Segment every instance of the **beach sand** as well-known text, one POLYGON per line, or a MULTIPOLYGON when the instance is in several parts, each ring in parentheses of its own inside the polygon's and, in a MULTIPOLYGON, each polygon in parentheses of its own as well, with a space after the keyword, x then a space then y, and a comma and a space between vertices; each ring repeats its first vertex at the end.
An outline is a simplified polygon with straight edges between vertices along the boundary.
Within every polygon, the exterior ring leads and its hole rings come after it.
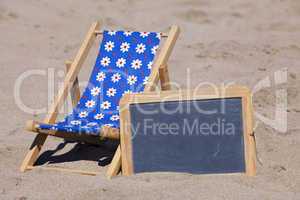
MULTIPOLYGON (((300 28, 300 0, 262 0, 258 1, 244 0, 220 0, 216 1, 202 0, 167 0, 159 1, 117 0, 102 1, 90 0, 85 1, 75 0, 58 1, 34 0, 21 1, 1 0, 0 5, 0 121, 0 199, 16 199, 20 200, 43 199, 144 199, 300 199, 300 28), (28 113, 18 106, 14 93, 15 84, 19 77, 28 70, 37 70, 44 75, 37 75, 26 79, 22 85, 20 97, 26 106, 37 109, 45 107, 53 95, 48 95, 48 75, 54 72, 57 84, 63 81, 62 73, 65 69, 64 61, 74 57, 91 23, 97 20, 101 21, 103 27, 109 29, 123 29, 147 31, 165 31, 172 23, 181 26, 181 34, 169 62, 171 80, 177 83, 183 88, 193 88, 204 82, 215 84, 230 83, 247 85, 253 92, 255 115, 255 129, 258 161, 256 177, 248 177, 241 175, 195 175, 180 173, 148 173, 127 177, 119 176, 109 181, 105 177, 106 167, 97 166, 97 155, 112 153, 108 148, 102 147, 103 152, 92 146, 69 144, 51 156, 56 148, 63 147, 62 140, 50 137, 45 144, 43 157, 38 162, 78 169, 96 170, 100 173, 97 177, 37 169, 22 174, 18 169, 35 135, 25 131, 24 124, 28 119, 42 120, 46 113, 28 113), (278 90, 287 95, 287 132, 276 122, 272 125, 266 118, 271 120, 275 118, 276 106, 285 100, 278 97, 278 90), (76 153, 80 154, 86 160, 81 162, 76 153)), ((95 44, 92 52, 82 70, 80 81, 86 80, 95 58, 97 45, 95 44)))

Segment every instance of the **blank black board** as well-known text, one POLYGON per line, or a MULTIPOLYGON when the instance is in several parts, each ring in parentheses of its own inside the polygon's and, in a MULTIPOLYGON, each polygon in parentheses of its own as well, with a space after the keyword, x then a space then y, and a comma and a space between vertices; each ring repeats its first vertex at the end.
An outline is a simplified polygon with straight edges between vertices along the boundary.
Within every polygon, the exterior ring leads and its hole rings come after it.
POLYGON ((183 172, 196 174, 245 172, 244 139, 243 131, 242 98, 227 98, 222 99, 174 101, 161 103, 154 103, 132 104, 129 106, 131 121, 133 168, 135 173, 146 172, 183 172), (205 114, 204 111, 211 111, 205 114))

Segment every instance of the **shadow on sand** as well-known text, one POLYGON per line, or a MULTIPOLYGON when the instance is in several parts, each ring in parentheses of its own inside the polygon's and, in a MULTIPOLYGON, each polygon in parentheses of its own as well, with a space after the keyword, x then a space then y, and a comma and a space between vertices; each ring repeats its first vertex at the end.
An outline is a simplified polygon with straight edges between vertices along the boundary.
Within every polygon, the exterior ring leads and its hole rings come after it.
POLYGON ((97 161, 99 166, 103 166, 108 165, 111 161, 113 157, 115 151, 118 145, 118 141, 104 140, 102 144, 98 145, 94 145, 83 143, 78 143, 70 141, 65 141, 61 143, 53 150, 48 150, 42 153, 38 159, 35 165, 40 166, 38 165, 50 164, 54 164, 71 162, 84 160, 89 161, 97 161), (68 151, 55 156, 55 154, 65 150, 63 149, 72 144, 72 148, 68 151))

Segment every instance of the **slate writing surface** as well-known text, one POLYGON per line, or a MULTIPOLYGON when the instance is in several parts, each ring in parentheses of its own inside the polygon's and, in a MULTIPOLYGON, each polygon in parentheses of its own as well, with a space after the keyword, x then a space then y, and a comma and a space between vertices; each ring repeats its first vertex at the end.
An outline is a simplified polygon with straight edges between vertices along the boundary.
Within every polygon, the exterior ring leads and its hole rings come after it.
POLYGON ((196 174, 217 173, 226 173, 245 172, 244 144, 242 110, 242 98, 227 98, 225 99, 219 99, 184 101, 157 103, 131 104, 130 109, 132 140, 132 147, 133 167, 135 173, 144 172, 183 172, 196 174))

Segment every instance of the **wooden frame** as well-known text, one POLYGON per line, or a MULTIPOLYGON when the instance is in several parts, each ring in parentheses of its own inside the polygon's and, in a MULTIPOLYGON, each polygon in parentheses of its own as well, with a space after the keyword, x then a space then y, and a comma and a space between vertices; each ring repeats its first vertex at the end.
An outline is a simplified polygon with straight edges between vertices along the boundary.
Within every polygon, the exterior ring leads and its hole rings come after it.
MULTIPOLYGON (((63 86, 59 91, 52 105, 49 110, 47 116, 42 123, 51 124, 55 123, 59 111, 70 91, 73 106, 77 105, 80 98, 80 91, 77 77, 84 62, 97 36, 102 34, 99 22, 94 22, 91 26, 78 52, 73 61, 66 61, 65 63, 67 71, 63 86)), ((75 137, 70 134, 67 134, 63 132, 53 131, 41 131, 37 129, 39 122, 33 121, 28 121, 26 125, 26 130, 38 133, 33 142, 20 167, 21 172, 35 168, 34 164, 38 157, 42 147, 46 140, 48 135, 64 138, 74 139, 91 143, 97 143, 101 142, 94 137, 96 136, 77 136, 75 137)), ((162 89, 168 89, 169 81, 166 62, 170 54, 179 33, 179 28, 176 26, 172 26, 169 34, 162 33, 162 37, 167 37, 165 44, 161 50, 155 63, 153 69, 149 82, 145 89, 147 91, 154 89, 154 84, 157 84, 159 77, 162 77, 162 89)), ((119 172, 121 161, 120 147, 119 146, 107 173, 108 177, 115 175, 119 172)), ((101 137, 105 137, 115 139, 119 139, 119 129, 104 127, 101 130, 101 137)), ((62 169, 60 168, 46 167, 44 168, 65 171, 76 172, 83 174, 96 175, 96 172, 85 172, 81 170, 62 169)))
POLYGON ((134 173, 132 155, 131 123, 129 105, 132 104, 146 103, 163 102, 173 101, 194 100, 207 99, 226 98, 241 97, 242 99, 244 133, 245 155, 246 175, 250 176, 254 176, 256 173, 256 153, 255 142, 253 132, 253 122, 252 115, 253 115, 251 95, 250 91, 246 87, 238 86, 233 86, 226 88, 204 88, 200 88, 196 91, 177 91, 179 92, 170 91, 160 92, 162 93, 151 92, 139 94, 128 94, 123 97, 120 103, 120 114, 121 122, 120 126, 121 130, 120 130, 122 162, 122 171, 124 175, 131 175, 134 173))

